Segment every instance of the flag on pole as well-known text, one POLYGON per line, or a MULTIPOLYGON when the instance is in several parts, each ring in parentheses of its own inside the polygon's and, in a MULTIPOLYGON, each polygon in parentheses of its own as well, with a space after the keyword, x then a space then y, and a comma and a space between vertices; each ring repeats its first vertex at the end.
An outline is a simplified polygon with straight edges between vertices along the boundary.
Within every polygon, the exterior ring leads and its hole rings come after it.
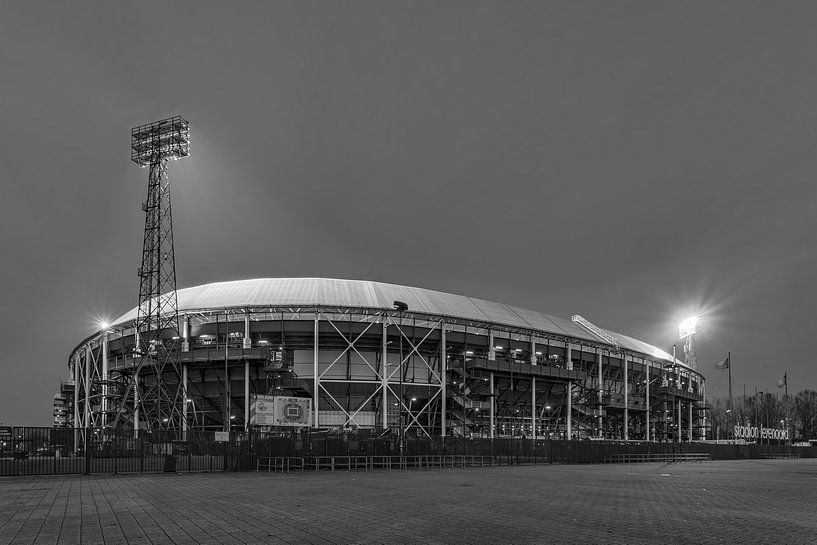
POLYGON ((778 381, 778 388, 783 388, 781 387, 787 386, 787 377, 785 373, 784 376, 784 377, 778 381))
POLYGON ((726 359, 719 362, 715 365, 716 369, 729 369, 730 367, 730 359, 728 356, 726 359))

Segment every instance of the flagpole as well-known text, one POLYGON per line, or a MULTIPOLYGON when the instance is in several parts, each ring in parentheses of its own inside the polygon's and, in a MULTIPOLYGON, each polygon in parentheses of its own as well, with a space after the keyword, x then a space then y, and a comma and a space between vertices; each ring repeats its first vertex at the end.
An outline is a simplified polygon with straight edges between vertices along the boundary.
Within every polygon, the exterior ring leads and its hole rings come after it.
POLYGON ((729 386, 729 388, 730 411, 734 414, 734 409, 732 395, 732 389, 731 366, 731 352, 728 352, 727 363, 729 386))
POLYGON ((758 427, 758 422, 757 424, 758 416, 757 403, 758 401, 757 396, 758 394, 757 385, 755 385, 755 394, 754 394, 752 406, 754 415, 753 416, 753 424, 752 424, 754 427, 758 427))
MULTIPOLYGON (((784 402, 785 422, 786 430, 789 431, 789 424, 788 401, 788 391, 787 376, 787 372, 784 372, 784 381, 785 391, 784 402)), ((793 440, 793 431, 790 437, 790 445, 793 440)))

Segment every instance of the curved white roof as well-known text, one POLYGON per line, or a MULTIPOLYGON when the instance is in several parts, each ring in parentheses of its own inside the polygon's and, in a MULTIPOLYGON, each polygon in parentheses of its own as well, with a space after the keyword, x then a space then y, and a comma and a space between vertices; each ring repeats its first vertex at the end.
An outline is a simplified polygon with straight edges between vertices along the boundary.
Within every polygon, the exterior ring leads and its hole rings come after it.
MULTIPOLYGON (((602 342, 586 330, 569 320, 547 315, 534 311, 469 297, 420 288, 368 281, 318 278, 262 278, 208 284, 177 290, 179 312, 221 308, 285 306, 299 307, 328 306, 391 309, 395 300, 404 301, 412 312, 456 318, 538 331, 598 342, 602 342)), ((618 337, 623 348, 661 359, 672 361, 672 356, 654 346, 621 334, 607 331, 618 337)), ((112 325, 119 325, 136 319, 138 309, 134 308, 115 320, 112 325)))

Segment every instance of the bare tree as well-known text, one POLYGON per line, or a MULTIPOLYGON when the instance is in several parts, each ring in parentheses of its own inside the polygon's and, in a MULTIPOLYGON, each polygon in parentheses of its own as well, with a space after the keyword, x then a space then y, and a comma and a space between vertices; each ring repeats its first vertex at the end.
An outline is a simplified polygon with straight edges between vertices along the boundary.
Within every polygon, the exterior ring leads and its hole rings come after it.
POLYGON ((794 399, 794 405, 792 415, 796 431, 795 434, 800 440, 808 440, 817 437, 817 391, 811 390, 805 390, 798 393, 794 399))

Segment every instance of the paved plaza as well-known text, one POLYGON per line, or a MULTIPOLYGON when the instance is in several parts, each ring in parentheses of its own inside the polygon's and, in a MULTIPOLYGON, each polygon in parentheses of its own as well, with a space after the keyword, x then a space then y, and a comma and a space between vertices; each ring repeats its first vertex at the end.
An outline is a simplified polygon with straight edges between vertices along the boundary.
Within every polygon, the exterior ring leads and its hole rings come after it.
POLYGON ((108 476, 14 477, 0 479, 0 544, 323 544, 370 543, 375 544, 571 543, 673 544, 678 543, 817 543, 817 459, 757 460, 670 464, 554 465, 468 469, 357 472, 148 474, 108 476))

